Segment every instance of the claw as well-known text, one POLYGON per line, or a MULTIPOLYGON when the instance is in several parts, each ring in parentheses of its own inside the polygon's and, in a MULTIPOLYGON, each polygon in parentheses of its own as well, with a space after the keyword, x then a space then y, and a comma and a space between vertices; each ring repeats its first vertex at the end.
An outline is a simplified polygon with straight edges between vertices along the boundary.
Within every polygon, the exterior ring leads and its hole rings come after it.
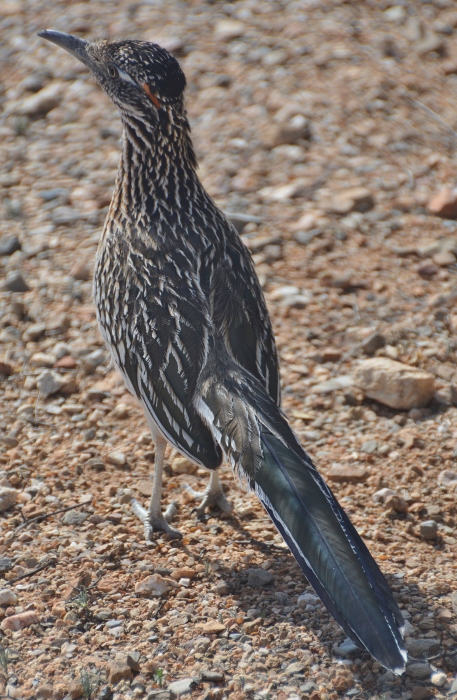
POLYGON ((164 532, 169 539, 180 539, 182 536, 179 531, 171 527, 168 523, 176 515, 178 508, 176 502, 172 502, 167 508, 165 512, 156 517, 152 516, 149 511, 142 506, 136 499, 132 499, 131 504, 134 514, 143 522, 145 531, 145 537, 147 541, 153 541, 153 532, 164 532))
POLYGON ((233 510, 232 504, 226 499, 216 472, 212 472, 210 482, 206 490, 201 493, 194 490, 193 488, 186 484, 185 488, 195 500, 201 501, 200 505, 191 510, 196 513, 198 517, 203 516, 205 509, 215 505, 217 505, 223 513, 231 514, 233 510))

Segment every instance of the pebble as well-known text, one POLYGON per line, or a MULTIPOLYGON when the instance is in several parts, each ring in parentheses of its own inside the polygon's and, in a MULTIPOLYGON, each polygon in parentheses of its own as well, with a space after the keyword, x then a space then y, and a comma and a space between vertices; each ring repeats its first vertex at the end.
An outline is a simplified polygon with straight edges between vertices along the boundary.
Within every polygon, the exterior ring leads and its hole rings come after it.
POLYGON ((123 654, 117 654, 114 660, 110 662, 109 667, 109 681, 110 685, 117 683, 122 680, 126 680, 131 681, 133 678, 132 669, 128 661, 127 655, 123 654))
POLYGON ((320 394, 325 394, 340 390, 346 388, 351 387, 354 383, 353 378, 347 375, 341 375, 341 376, 326 380, 317 384, 313 388, 313 392, 320 394))
POLYGON ((74 511, 70 511, 64 514, 61 522, 65 525, 72 526, 76 527, 82 525, 89 516, 89 514, 75 510, 74 511))
POLYGON ((18 601, 18 597, 12 590, 8 589, 0 589, 0 606, 16 605, 18 601))
POLYGON ((140 595, 147 596, 161 596, 167 593, 178 585, 171 578, 165 578, 159 574, 155 574, 148 576, 135 585, 135 592, 140 595))
POLYGON ((4 291, 17 292, 26 292, 30 290, 29 286, 20 272, 16 270, 12 270, 7 273, 5 280, 1 286, 4 291))
POLYGON ((433 689, 422 686, 413 686, 411 693, 411 700, 428 700, 434 697, 435 693, 434 693, 433 689))
POLYGON ((439 652, 440 646, 440 642, 435 639, 419 639, 409 638, 406 643, 406 647, 410 656, 417 659, 435 655, 439 652))
POLYGON ((435 379, 434 375, 421 369, 409 366, 391 359, 378 357, 359 361, 354 373, 354 380, 356 385, 363 390, 366 396, 395 409, 407 409, 425 407, 431 400, 435 390, 435 379))
POLYGON ((348 465, 343 465, 334 463, 327 475, 328 479, 333 482, 342 483, 346 482, 353 483, 360 483, 366 480, 369 475, 369 473, 365 467, 360 467, 348 465))
POLYGON ((432 670, 428 663, 420 662, 416 662, 406 665, 406 675, 416 679, 424 680, 429 678, 432 670))
POLYGON ((436 671, 432 673, 430 677, 430 681, 433 685, 437 687, 441 687, 447 682, 447 678, 446 674, 441 671, 436 671))
POLYGON ((65 92, 65 83, 54 81, 36 93, 22 100, 14 111, 18 114, 25 116, 44 116, 59 105, 65 92))
POLYGON ((37 624, 39 621, 38 615, 33 610, 24 612, 9 616, 5 618, 0 625, 3 630, 19 631, 33 624, 37 624))
POLYGON ((456 256, 451 252, 449 251, 437 252, 433 257, 433 260, 435 264, 441 267, 446 267, 452 265, 456 262, 456 256))
POLYGON ((335 193, 330 199, 323 203, 323 207, 326 212, 343 215, 347 214, 353 211, 366 212, 374 207, 374 201, 373 196, 370 190, 364 187, 354 187, 335 193))
POLYGON ((225 625, 215 620, 210 620, 205 623, 197 625, 197 629, 201 632, 205 634, 219 634, 225 631, 226 629, 225 625))
POLYGON ((245 24, 241 21, 228 19, 222 19, 217 22, 214 31, 216 41, 228 42, 243 36, 246 30, 245 24))
POLYGON ((437 480, 438 484, 439 484, 448 488, 455 489, 457 486, 457 471, 443 470, 438 476, 437 480))
POLYGON ((178 698, 184 695, 190 694, 196 687, 197 683, 195 678, 186 678, 181 680, 175 681, 168 685, 168 690, 171 694, 171 699, 178 698))
POLYGON ((386 344, 386 340, 385 336, 381 333, 376 332, 372 334, 362 343, 361 348, 366 355, 372 355, 379 349, 383 348, 386 344))
POLYGON ((0 241, 0 256, 10 256, 15 252, 21 250, 21 244, 17 236, 13 235, 4 237, 0 241))
POLYGON ((37 323, 34 323, 28 326, 22 336, 23 341, 26 342, 32 341, 36 341, 41 338, 44 334, 46 330, 46 324, 41 322, 37 323))
POLYGON ((360 654, 364 652, 355 644, 350 639, 346 639, 342 644, 334 647, 334 650, 336 654, 345 658, 351 658, 360 654))
POLYGON ((42 372, 37 379, 37 386, 44 398, 46 398, 60 391, 66 385, 66 380, 57 372, 51 370, 47 370, 42 372))
POLYGON ((420 532, 422 537, 427 540, 432 540, 436 538, 438 534, 438 526, 435 520, 430 520, 420 523, 420 532))
POLYGON ((17 500, 18 496, 18 492, 16 489, 5 487, 0 487, 0 512, 3 512, 14 506, 17 500))
POLYGON ((245 571, 248 573, 248 585, 254 588, 261 588, 268 585, 272 584, 274 580, 273 574, 269 571, 259 568, 252 568, 245 571))
POLYGON ((117 467, 123 467, 127 464, 127 460, 125 454, 120 451, 116 450, 109 453, 106 457, 106 461, 110 464, 117 467))
POLYGON ((457 613, 457 591, 453 591, 451 594, 451 604, 454 612, 457 613))

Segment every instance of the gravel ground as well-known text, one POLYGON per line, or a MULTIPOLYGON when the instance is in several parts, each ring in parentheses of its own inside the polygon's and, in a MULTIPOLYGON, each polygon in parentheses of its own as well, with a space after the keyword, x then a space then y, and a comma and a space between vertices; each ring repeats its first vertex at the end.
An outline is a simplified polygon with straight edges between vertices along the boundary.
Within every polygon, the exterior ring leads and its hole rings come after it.
POLYGON ((2 0, 0 11, 2 73, 0 87, 0 287, 0 555, 1 681, 4 694, 14 698, 96 698, 169 698, 230 699, 443 698, 457 693, 457 532, 456 521, 457 445, 457 225, 456 166, 457 12, 453 0, 346 3, 341 0, 204 2, 77 2, 2 0), (188 78, 188 104, 203 182, 221 207, 249 218, 238 224, 254 257, 273 318, 282 364, 284 406, 296 430, 384 570, 405 615, 411 662, 399 679, 344 641, 344 634, 324 610, 254 497, 244 493, 226 466, 221 470, 234 517, 214 512, 203 523, 196 520, 186 484, 202 490, 208 477, 178 454, 169 454, 164 502, 178 501, 175 524, 184 534, 183 542, 144 542, 142 527, 130 511, 131 496, 147 501, 154 450, 142 413, 110 365, 95 322, 91 293, 92 262, 115 178, 121 128, 116 112, 80 64, 35 35, 46 26, 84 36, 135 37, 160 42, 179 56, 188 78), (389 363, 376 392, 361 378, 373 355, 410 366, 410 400, 402 403, 397 365, 389 363))

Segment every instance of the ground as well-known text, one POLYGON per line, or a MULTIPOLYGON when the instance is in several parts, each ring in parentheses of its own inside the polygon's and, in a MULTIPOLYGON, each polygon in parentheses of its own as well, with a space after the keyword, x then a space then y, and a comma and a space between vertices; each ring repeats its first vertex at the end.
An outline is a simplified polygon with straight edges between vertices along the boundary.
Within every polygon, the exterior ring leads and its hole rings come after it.
POLYGON ((446 211, 433 199, 456 180, 457 11, 452 0, 345 3, 339 0, 205 2, 129 3, 4 0, 1 4, 0 162, 1 218, 0 367, 0 485, 3 490, 0 543, 2 619, 22 613, 20 630, 3 621, 0 662, 10 698, 100 697, 166 699, 180 692, 172 684, 181 679, 194 699, 385 697, 439 698, 457 692, 457 530, 456 526, 457 348, 457 221, 435 215, 457 216, 456 205, 446 211), (35 35, 41 28, 54 28, 87 37, 136 37, 160 42, 178 55, 188 78, 187 102, 203 181, 221 209, 248 216, 241 234, 252 251, 273 320, 282 366, 283 404, 293 426, 385 572, 407 620, 408 646, 418 660, 398 679, 363 654, 342 646, 344 635, 322 607, 253 495, 247 495, 226 466, 221 474, 235 513, 197 521, 185 483, 202 490, 208 477, 178 455, 169 453, 164 500, 179 503, 174 525, 184 534, 182 542, 144 542, 142 525, 132 516, 130 497, 147 502, 154 451, 143 414, 110 365, 96 324, 90 286, 94 256, 115 179, 122 127, 115 110, 80 64, 35 35), (358 363, 374 353, 430 372, 435 378, 435 393, 426 407, 390 408, 369 398, 351 382, 358 363))

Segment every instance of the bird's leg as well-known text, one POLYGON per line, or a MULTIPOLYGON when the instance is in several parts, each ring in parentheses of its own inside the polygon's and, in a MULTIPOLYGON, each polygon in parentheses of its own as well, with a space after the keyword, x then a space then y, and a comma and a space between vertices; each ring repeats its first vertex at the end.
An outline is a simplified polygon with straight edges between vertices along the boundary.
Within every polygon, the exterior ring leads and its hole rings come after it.
POLYGON ((204 514, 206 508, 211 506, 216 505, 225 513, 229 514, 233 511, 233 506, 226 498, 223 491, 222 485, 219 479, 218 473, 214 469, 211 473, 208 485, 204 492, 201 493, 196 491, 188 485, 185 487, 195 500, 201 501, 200 505, 194 509, 199 517, 204 514))
POLYGON ((166 446, 166 442, 162 437, 155 436, 155 443, 156 451, 154 465, 154 476, 152 494, 148 511, 133 498, 131 504, 135 515, 144 523, 146 540, 151 541, 153 531, 162 531, 166 533, 170 539, 176 539, 181 537, 181 533, 170 526, 168 523, 174 516, 177 510, 177 506, 175 502, 171 503, 163 514, 161 508, 162 487, 163 465, 166 446))

